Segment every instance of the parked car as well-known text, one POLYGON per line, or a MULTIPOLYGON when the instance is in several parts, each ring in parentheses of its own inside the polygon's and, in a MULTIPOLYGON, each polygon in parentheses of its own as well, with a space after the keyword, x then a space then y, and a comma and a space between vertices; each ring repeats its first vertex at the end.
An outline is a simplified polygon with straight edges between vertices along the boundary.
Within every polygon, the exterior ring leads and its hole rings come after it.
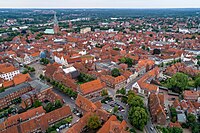
POLYGON ((61 130, 65 128, 65 125, 62 125, 58 128, 61 130))
POLYGON ((121 112, 125 112, 124 108, 123 110, 122 108, 121 112))

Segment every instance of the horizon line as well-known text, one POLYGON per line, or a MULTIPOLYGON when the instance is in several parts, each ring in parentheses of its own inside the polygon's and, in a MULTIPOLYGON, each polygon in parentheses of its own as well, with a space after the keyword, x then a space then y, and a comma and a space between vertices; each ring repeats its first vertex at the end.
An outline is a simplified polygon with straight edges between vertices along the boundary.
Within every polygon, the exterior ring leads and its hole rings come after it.
POLYGON ((0 9, 200 9, 200 7, 132 7, 134 8, 128 7, 0 7, 0 9))

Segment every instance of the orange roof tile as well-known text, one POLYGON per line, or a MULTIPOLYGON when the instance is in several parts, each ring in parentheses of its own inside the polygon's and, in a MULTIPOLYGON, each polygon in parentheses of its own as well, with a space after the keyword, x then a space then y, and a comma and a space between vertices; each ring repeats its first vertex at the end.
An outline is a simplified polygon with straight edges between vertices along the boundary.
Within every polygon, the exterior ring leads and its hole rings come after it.
POLYGON ((7 81, 3 82, 3 87, 6 88, 10 87, 14 85, 14 83, 11 79, 11 81, 7 81))
POLYGON ((77 100, 76 98, 75 104, 82 109, 88 112, 88 111, 92 111, 92 112, 96 110, 97 108, 97 107, 93 102, 86 98, 80 95, 78 95, 77 100))
POLYGON ((176 127, 181 128, 181 126, 179 122, 174 122, 176 123, 170 122, 168 126, 171 127, 176 127))
POLYGON ((115 132, 119 133, 123 132, 125 133, 129 133, 126 131, 125 130, 127 126, 125 121, 122 121, 121 123, 117 120, 116 116, 112 115, 108 120, 101 128, 97 133, 115 133, 115 132))
POLYGON ((85 95, 102 89, 105 87, 103 83, 98 79, 96 80, 94 80, 80 85, 80 90, 83 95, 85 95))
POLYGON ((20 74, 16 75, 13 79, 14 84, 17 85, 30 80, 31 79, 29 74, 28 73, 26 74, 20 74))
POLYGON ((2 74, 12 72, 17 70, 13 65, 8 63, 3 63, 5 64, 0 64, 0 74, 2 74))

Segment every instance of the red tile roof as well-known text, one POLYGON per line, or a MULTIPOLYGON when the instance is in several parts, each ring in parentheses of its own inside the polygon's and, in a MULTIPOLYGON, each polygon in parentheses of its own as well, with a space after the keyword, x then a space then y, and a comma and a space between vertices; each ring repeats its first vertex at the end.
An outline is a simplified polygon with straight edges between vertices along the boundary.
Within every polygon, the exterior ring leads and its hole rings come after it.
POLYGON ((151 70, 147 73, 140 79, 138 81, 139 86, 143 89, 145 89, 151 92, 151 91, 156 92, 158 88, 156 85, 151 84, 147 82, 148 79, 155 78, 159 73, 159 69, 160 68, 156 67, 155 68, 151 70))
POLYGON ((175 127, 182 128, 179 122, 174 122, 176 123, 170 122, 168 126, 171 127, 175 127))
POLYGON ((105 86, 104 82, 103 84, 99 79, 95 80, 94 80, 80 85, 80 89, 79 87, 81 93, 84 95, 97 91, 102 90, 105 86))
POLYGON ((14 65, 7 63, 3 63, 5 64, 0 64, 0 74, 2 74, 12 72, 17 70, 18 69, 13 66, 14 65))
POLYGON ((128 131, 125 131, 127 126, 126 122, 124 120, 120 123, 117 119, 116 116, 112 115, 108 120, 101 128, 97 133, 128 133, 128 131))
POLYGON ((80 108, 87 112, 94 112, 97 108, 97 107, 93 102, 86 98, 80 95, 78 95, 78 97, 76 99, 75 104, 80 108))
POLYGON ((16 75, 13 79, 14 84, 17 85, 30 80, 31 79, 29 74, 28 73, 26 74, 20 74, 16 75))
POLYGON ((117 77, 113 77, 109 75, 103 75, 99 78, 103 81, 106 82, 108 82, 115 85, 125 81, 127 79, 122 75, 117 77))
POLYGON ((9 81, 7 81, 3 82, 3 87, 5 88, 13 86, 14 84, 13 80, 9 81))

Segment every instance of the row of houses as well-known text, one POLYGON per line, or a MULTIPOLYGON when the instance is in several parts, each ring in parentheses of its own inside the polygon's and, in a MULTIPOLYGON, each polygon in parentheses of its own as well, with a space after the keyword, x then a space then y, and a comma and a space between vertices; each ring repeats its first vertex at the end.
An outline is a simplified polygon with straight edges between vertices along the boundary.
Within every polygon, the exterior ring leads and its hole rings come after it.
POLYGON ((85 128, 90 117, 94 115, 98 116, 101 121, 102 125, 103 124, 101 128, 96 132, 99 133, 128 133, 127 128, 127 124, 125 120, 124 120, 121 122, 118 120, 116 116, 112 115, 101 108, 101 106, 102 106, 100 102, 96 102, 94 103, 88 99, 80 95, 78 95, 78 96, 75 103, 76 104, 76 108, 83 114, 83 117, 76 123, 70 128, 65 132, 68 133, 79 133, 85 130, 85 128))
POLYGON ((3 92, 0 93, 0 109, 6 108, 7 107, 13 104, 12 101, 16 99, 21 98, 22 100, 22 104, 21 106, 25 108, 32 106, 32 104, 36 101, 34 100, 38 100, 42 102, 46 100, 52 101, 52 102, 56 100, 57 99, 63 102, 62 98, 58 95, 52 92, 51 87, 45 84, 38 80, 32 80, 34 81, 25 82, 15 86, 11 87, 10 87, 3 92))
POLYGON ((12 116, 7 118, 4 122, 0 123, 0 132, 3 133, 27 133, 40 132, 45 133, 48 128, 48 127, 53 126, 53 124, 68 117, 72 115, 71 110, 69 106, 64 106, 61 108, 55 110, 48 113, 44 110, 42 106, 32 109, 29 110, 23 113, 12 116))

